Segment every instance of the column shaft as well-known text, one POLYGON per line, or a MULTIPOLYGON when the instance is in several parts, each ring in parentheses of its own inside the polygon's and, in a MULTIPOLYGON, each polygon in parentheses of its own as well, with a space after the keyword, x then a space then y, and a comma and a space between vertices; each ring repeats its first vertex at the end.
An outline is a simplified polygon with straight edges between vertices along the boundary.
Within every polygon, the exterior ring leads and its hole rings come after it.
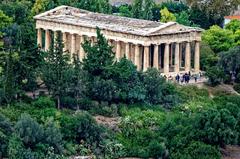
POLYGON ((46 29, 48 30, 45 30, 45 51, 49 51, 50 47, 51 40, 50 37, 50 30, 46 29))
POLYGON ((135 65, 137 66, 137 70, 140 70, 140 49, 138 44, 136 45, 135 46, 135 65))
POLYGON ((80 61, 84 61, 83 60, 85 57, 85 53, 83 48, 82 47, 83 42, 84 44, 84 39, 83 35, 80 35, 80 42, 79 46, 80 44, 79 50, 80 56, 79 54, 80 61))
POLYGON ((121 43, 122 42, 118 41, 116 43, 116 57, 117 61, 119 61, 121 57, 121 43))
POLYGON ((200 42, 198 41, 196 41, 195 46, 195 53, 194 66, 195 72, 199 72, 200 68, 200 42))
POLYGON ((177 73, 178 73, 180 68, 179 61, 180 63, 179 56, 180 56, 179 53, 179 43, 176 43, 175 47, 176 45, 175 50, 175 59, 174 64, 175 62, 175 67, 174 71, 177 73))
POLYGON ((188 71, 186 72, 190 71, 191 65, 191 54, 190 56, 191 53, 190 42, 187 42, 186 45, 185 60, 185 71, 188 71))
POLYGON ((169 44, 167 43, 165 44, 164 57, 164 73, 169 73, 169 44))
POLYGON ((125 45, 125 55, 127 59, 130 59, 130 45, 131 44, 127 43, 125 45))
POLYGON ((63 46, 64 44, 63 49, 63 51, 66 52, 67 50, 67 35, 64 31, 62 34, 63 46))
POLYGON ((146 71, 148 69, 149 65, 149 46, 144 46, 144 57, 143 61, 144 61, 143 71, 146 71))
POLYGON ((71 47, 70 58, 72 59, 74 54, 76 53, 76 36, 77 35, 73 34, 71 36, 71 47))
POLYGON ((40 28, 36 31, 38 32, 37 35, 37 44, 41 49, 42 47, 42 29, 40 28))
POLYGON ((158 45, 154 45, 154 53, 153 62, 153 66, 157 69, 159 69, 159 46, 158 45))

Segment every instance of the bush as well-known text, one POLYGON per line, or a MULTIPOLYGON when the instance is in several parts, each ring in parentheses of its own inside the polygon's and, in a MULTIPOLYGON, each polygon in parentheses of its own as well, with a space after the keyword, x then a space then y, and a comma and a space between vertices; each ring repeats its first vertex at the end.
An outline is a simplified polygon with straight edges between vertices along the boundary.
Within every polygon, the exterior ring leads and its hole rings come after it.
POLYGON ((37 100, 32 103, 33 106, 39 108, 51 108, 52 106, 52 108, 56 106, 54 101, 49 97, 39 97, 37 100))
POLYGON ((63 97, 61 100, 61 106, 65 108, 76 109, 77 107, 77 100, 74 98, 67 96, 68 97, 63 97))
POLYGON ((207 78, 208 76, 208 81, 211 86, 215 86, 221 83, 222 79, 224 76, 224 74, 222 70, 216 66, 215 66, 208 68, 208 69, 206 73, 207 78))
POLYGON ((237 142, 238 137, 237 126, 238 121, 235 118, 227 109, 222 109, 218 110, 214 109, 210 109, 204 111, 196 116, 195 123, 193 129, 194 131, 195 129, 195 138, 208 144, 224 147, 228 144, 236 144, 237 142))
POLYGON ((117 105, 113 104, 110 106, 105 106, 101 105, 93 107, 89 110, 90 113, 96 115, 100 115, 110 117, 114 117, 118 116, 118 109, 117 105))
POLYGON ((9 120, 1 114, 0 115, 0 158, 8 156, 7 155, 7 149, 8 141, 12 132, 13 132, 12 126, 9 120))
POLYGON ((171 154, 171 158, 178 159, 194 159, 220 159, 221 157, 221 155, 218 149, 210 145, 208 145, 202 142, 193 141, 182 151, 178 151, 177 153, 171 154))
POLYGON ((233 87, 236 92, 240 93, 240 84, 235 84, 233 87))
POLYGON ((32 119, 30 115, 24 114, 20 116, 20 118, 18 122, 17 122, 15 126, 15 130, 17 134, 21 138, 23 142, 26 146, 31 147, 37 144, 43 140, 44 134, 44 130, 42 126, 38 124, 35 120, 32 119))

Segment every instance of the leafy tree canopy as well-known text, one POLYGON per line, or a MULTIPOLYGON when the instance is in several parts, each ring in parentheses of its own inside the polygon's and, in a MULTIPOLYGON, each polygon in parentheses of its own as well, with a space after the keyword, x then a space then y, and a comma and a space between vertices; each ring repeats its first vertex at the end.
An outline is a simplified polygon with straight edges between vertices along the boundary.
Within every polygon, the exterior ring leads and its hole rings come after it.
POLYGON ((161 15, 161 17, 160 21, 165 23, 168 22, 172 21, 176 21, 176 18, 173 13, 169 12, 167 8, 166 7, 160 11, 161 15))

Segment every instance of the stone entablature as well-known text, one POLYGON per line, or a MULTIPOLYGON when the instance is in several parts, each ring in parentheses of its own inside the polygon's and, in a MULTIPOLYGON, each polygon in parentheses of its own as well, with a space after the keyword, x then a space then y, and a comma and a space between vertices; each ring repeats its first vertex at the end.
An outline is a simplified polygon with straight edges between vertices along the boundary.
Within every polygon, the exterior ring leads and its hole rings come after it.
POLYGON ((187 27, 174 22, 164 23, 128 18, 91 12, 67 6, 61 6, 54 9, 38 15, 34 17, 36 20, 36 27, 38 30, 38 44, 46 50, 50 48, 52 42, 51 38, 51 34, 56 35, 56 32, 61 32, 62 34, 64 45, 64 50, 69 51, 71 56, 74 54, 78 54, 81 60, 85 58, 85 54, 80 44, 86 39, 90 39, 93 43, 96 38, 96 27, 99 27, 106 38, 109 42, 110 45, 114 46, 114 50, 116 53, 116 59, 118 60, 125 55, 128 59, 132 60, 139 70, 145 71, 150 67, 155 67, 165 74, 172 72, 178 73, 181 71, 192 71, 191 56, 192 54, 194 57, 194 67, 193 71, 199 72, 200 52, 201 30, 200 28, 187 27), (42 33, 45 33, 45 40, 41 39, 43 38, 42 33), (194 46, 194 50, 190 48, 194 46))

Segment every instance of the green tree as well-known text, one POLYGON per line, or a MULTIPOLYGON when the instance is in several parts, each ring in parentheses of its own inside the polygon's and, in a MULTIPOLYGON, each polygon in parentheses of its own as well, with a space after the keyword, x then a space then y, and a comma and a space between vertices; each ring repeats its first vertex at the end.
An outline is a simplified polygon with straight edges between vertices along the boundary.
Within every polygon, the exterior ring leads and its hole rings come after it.
POLYGON ((212 145, 216 145, 224 148, 226 144, 235 144, 237 141, 238 136, 238 132, 236 131, 237 121, 231 113, 226 109, 222 109, 218 110, 214 109, 209 109, 197 115, 195 122, 194 128, 197 138, 204 142, 212 145))
POLYGON ((87 71, 88 74, 94 76, 104 76, 104 71, 110 66, 114 63, 114 54, 112 50, 112 46, 109 46, 105 37, 100 33, 100 29, 98 27, 97 30, 97 41, 92 47, 90 41, 85 41, 85 42, 82 46, 86 54, 86 58, 83 61, 83 70, 87 71))
POLYGON ((208 44, 215 53, 218 53, 222 51, 226 51, 230 48, 233 47, 234 43, 234 36, 232 32, 233 31, 225 30, 223 29, 218 26, 212 26, 210 29, 205 31, 202 36, 203 41, 208 44))
POLYGON ((33 16, 41 13, 48 10, 52 9, 54 6, 54 1, 52 0, 36 0, 32 8, 31 13, 33 16))
POLYGON ((230 74, 230 72, 235 72, 236 75, 240 73, 240 46, 237 47, 233 48, 232 48, 229 50, 225 52, 223 52, 220 54, 220 58, 219 63, 222 68, 224 68, 225 73, 230 74))
POLYGON ((119 8, 119 12, 121 16, 128 17, 132 17, 131 10, 130 11, 130 6, 126 5, 121 5, 119 8))
POLYGON ((160 11, 161 15, 161 17, 160 21, 165 23, 168 22, 172 21, 176 21, 176 18, 173 13, 169 12, 167 8, 166 7, 160 11))
POLYGON ((213 66, 209 68, 208 69, 206 73, 207 78, 208 76, 208 81, 210 85, 215 86, 221 83, 224 77, 224 73, 222 69, 217 66, 213 66))
POLYGON ((164 78, 160 75, 159 71, 155 69, 148 69, 143 75, 143 81, 146 91, 146 100, 148 103, 155 104, 163 104, 164 106, 169 108, 174 105, 178 102, 178 97, 176 96, 176 92, 175 88, 171 84, 166 82, 164 78))
POLYGON ((152 0, 145 0, 144 3, 144 4, 143 19, 150 20, 154 17, 153 16, 152 10, 154 5, 154 1, 152 0))
POLYGON ((191 26, 191 21, 189 19, 189 15, 186 11, 182 11, 184 12, 180 12, 179 14, 176 14, 176 21, 180 24, 186 25, 187 26, 191 26))
POLYGON ((134 0, 132 7, 132 17, 136 18, 140 18, 138 19, 142 18, 143 14, 142 16, 143 12, 143 0, 134 0))
MULTIPOLYGON (((5 28, 9 26, 12 22, 12 18, 11 18, 4 14, 2 10, 0 10, 0 40, 2 38, 3 34, 1 31, 5 28)), ((1 48, 1 44, 0 46, 1 48)))
POLYGON ((233 31, 233 33, 234 33, 239 30, 240 30, 240 21, 238 20, 231 20, 230 23, 229 23, 225 26, 225 30, 226 29, 233 31))
POLYGON ((42 66, 41 70, 42 74, 42 78, 47 87, 49 91, 57 100, 57 106, 60 110, 61 106, 60 100, 66 93, 66 89, 68 88, 69 74, 68 74, 71 67, 70 62, 69 56, 63 52, 63 44, 60 35, 60 33, 58 33, 55 46, 50 49, 50 51, 46 52, 45 62, 42 66))

